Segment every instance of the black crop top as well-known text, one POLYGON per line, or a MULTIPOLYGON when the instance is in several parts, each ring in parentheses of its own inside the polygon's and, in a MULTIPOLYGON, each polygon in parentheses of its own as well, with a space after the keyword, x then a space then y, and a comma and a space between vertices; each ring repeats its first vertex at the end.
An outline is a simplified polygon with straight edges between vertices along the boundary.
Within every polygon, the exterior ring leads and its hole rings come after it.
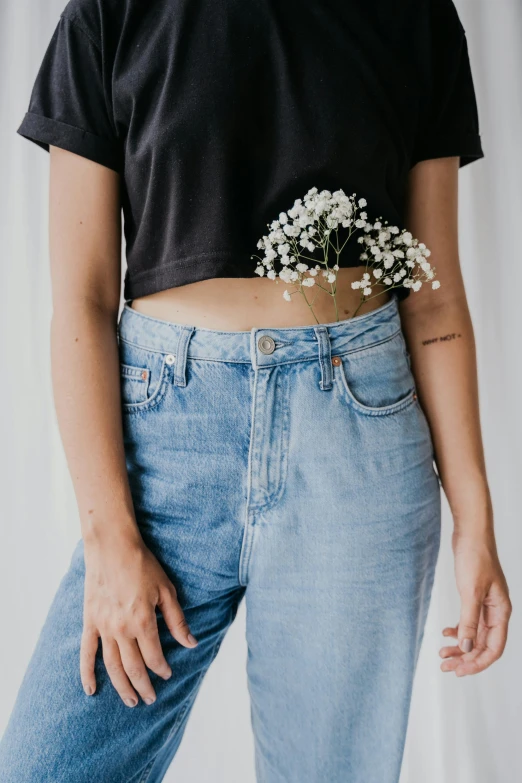
MULTIPOLYGON (((211 277, 255 277, 257 243, 271 222, 312 188, 344 191, 366 199, 368 219, 380 217, 402 228, 408 171, 420 160, 458 155, 462 166, 483 156, 476 101, 465 32, 452 0, 70 0, 61 14, 34 82, 28 109, 17 132, 48 151, 51 143, 120 172, 127 268, 124 283, 125 300, 211 277)), ((352 238, 340 255, 339 266, 360 266, 361 246, 352 238)), ((399 287, 396 293, 405 298, 410 289, 399 287)))

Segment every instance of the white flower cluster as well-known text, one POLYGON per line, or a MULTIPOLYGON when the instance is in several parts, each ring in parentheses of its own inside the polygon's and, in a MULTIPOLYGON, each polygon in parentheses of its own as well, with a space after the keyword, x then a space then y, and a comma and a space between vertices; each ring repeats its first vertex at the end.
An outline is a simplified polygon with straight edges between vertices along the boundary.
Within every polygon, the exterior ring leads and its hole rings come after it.
MULTIPOLYGON (((301 286, 310 287, 317 283, 315 279, 320 274, 332 285, 336 280, 339 264, 334 264, 330 269, 327 262, 327 248, 329 235, 340 227, 353 229, 357 210, 354 193, 350 198, 341 189, 332 193, 327 190, 319 191, 315 187, 310 189, 303 199, 296 199, 292 208, 279 214, 279 219, 269 224, 270 233, 259 240, 257 247, 265 252, 254 272, 262 276, 266 275, 270 280, 278 277, 286 283, 297 283, 301 286), (325 259, 322 263, 307 264, 301 259, 305 258, 313 263, 317 260, 305 256, 303 250, 313 253, 317 248, 322 249, 325 259), (276 259, 283 266, 278 274, 273 266, 276 259)), ((284 291, 284 298, 290 300, 289 291, 284 291)), ((358 205, 363 206, 366 202, 361 199, 358 205)))
MULTIPOLYGON (((304 289, 317 286, 335 298, 335 285, 339 268, 339 255, 355 231, 362 230, 363 234, 357 240, 366 246, 360 256, 361 262, 365 262, 366 270, 361 280, 352 282, 352 288, 362 290, 362 302, 372 295, 372 285, 379 284, 379 294, 383 285, 394 288, 400 285, 416 291, 421 287, 423 280, 433 280, 434 271, 427 259, 431 252, 407 231, 381 221, 369 222, 367 212, 358 212, 368 205, 364 198, 356 199, 355 193, 348 197, 341 188, 333 192, 312 187, 302 199, 296 199, 292 208, 279 214, 279 218, 268 225, 270 232, 259 240, 257 247, 264 252, 263 257, 251 256, 258 259, 256 274, 299 286, 293 291, 284 290, 283 297, 290 302, 292 293, 301 292, 308 303, 304 289), (339 246, 339 231, 341 227, 349 230, 345 241, 339 246), (329 266, 329 252, 335 253, 336 262, 329 266), (310 257, 317 250, 321 251, 322 259, 310 257), (274 265, 277 260, 281 267, 277 272, 274 265), (329 284, 330 290, 321 284, 329 284)), ((438 288, 440 283, 434 280, 431 287, 438 288)))
POLYGON ((366 249, 360 254, 360 259, 372 267, 371 275, 367 270, 363 275, 361 280, 352 282, 352 289, 362 289, 363 295, 369 297, 372 293, 372 283, 378 283, 392 288, 400 285, 418 292, 424 281, 432 281, 432 288, 440 288, 440 282, 434 279, 435 271, 427 259, 431 254, 430 250, 416 239, 406 230, 401 231, 395 226, 389 226, 387 220, 383 223, 379 220, 372 224, 366 221, 359 227, 363 228, 364 234, 358 238, 358 242, 365 245, 366 249))

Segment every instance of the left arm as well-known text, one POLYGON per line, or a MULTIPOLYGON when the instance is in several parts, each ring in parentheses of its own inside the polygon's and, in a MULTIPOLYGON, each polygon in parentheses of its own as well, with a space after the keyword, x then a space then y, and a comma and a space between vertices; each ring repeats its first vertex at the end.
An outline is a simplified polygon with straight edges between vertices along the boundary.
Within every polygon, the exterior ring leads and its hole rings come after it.
POLYGON ((497 554, 492 506, 486 473, 480 422, 476 358, 474 334, 460 267, 458 243, 458 157, 423 160, 411 169, 405 222, 409 231, 431 250, 430 260, 442 285, 435 291, 428 282, 400 304, 400 314, 419 397, 431 429, 437 467, 451 510, 454 522, 452 541, 457 585, 462 602, 458 626, 444 628, 443 635, 458 638, 458 646, 443 647, 440 651, 442 671, 454 671, 458 676, 482 671, 500 657, 505 647, 511 607, 508 588, 497 554))

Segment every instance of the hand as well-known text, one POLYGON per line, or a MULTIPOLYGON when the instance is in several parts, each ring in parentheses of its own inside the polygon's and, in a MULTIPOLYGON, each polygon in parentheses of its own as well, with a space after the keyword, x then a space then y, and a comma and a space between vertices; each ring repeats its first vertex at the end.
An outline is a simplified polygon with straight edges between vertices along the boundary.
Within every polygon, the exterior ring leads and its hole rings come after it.
POLYGON ((174 586, 155 557, 143 542, 120 542, 114 547, 90 544, 85 550, 86 572, 84 602, 84 625, 81 643, 80 664, 82 684, 87 695, 92 695, 96 688, 94 666, 99 636, 102 640, 103 660, 113 685, 126 705, 133 708, 138 702, 136 690, 148 705, 157 699, 146 668, 147 667, 166 680, 173 672, 164 656, 159 637, 155 607, 159 607, 172 636, 185 647, 193 647, 198 643, 191 633, 177 599, 174 586))
POLYGON ((489 536, 487 540, 478 540, 454 534, 453 545, 457 586, 461 599, 461 612, 458 626, 444 628, 442 635, 459 639, 457 646, 442 647, 439 654, 444 660, 440 667, 442 671, 454 671, 457 676, 477 673, 487 668, 502 655, 507 640, 508 624, 512 609, 508 587, 497 554, 493 536, 489 536))

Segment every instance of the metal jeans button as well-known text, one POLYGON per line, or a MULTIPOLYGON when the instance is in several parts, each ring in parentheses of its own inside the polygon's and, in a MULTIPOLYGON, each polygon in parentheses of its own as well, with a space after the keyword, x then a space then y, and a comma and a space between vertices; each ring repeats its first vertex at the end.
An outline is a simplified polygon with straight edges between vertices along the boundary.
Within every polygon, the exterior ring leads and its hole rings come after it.
POLYGON ((267 335, 264 335, 259 338, 258 342, 258 346, 260 351, 265 354, 271 354, 275 349, 275 344, 274 339, 267 335))

